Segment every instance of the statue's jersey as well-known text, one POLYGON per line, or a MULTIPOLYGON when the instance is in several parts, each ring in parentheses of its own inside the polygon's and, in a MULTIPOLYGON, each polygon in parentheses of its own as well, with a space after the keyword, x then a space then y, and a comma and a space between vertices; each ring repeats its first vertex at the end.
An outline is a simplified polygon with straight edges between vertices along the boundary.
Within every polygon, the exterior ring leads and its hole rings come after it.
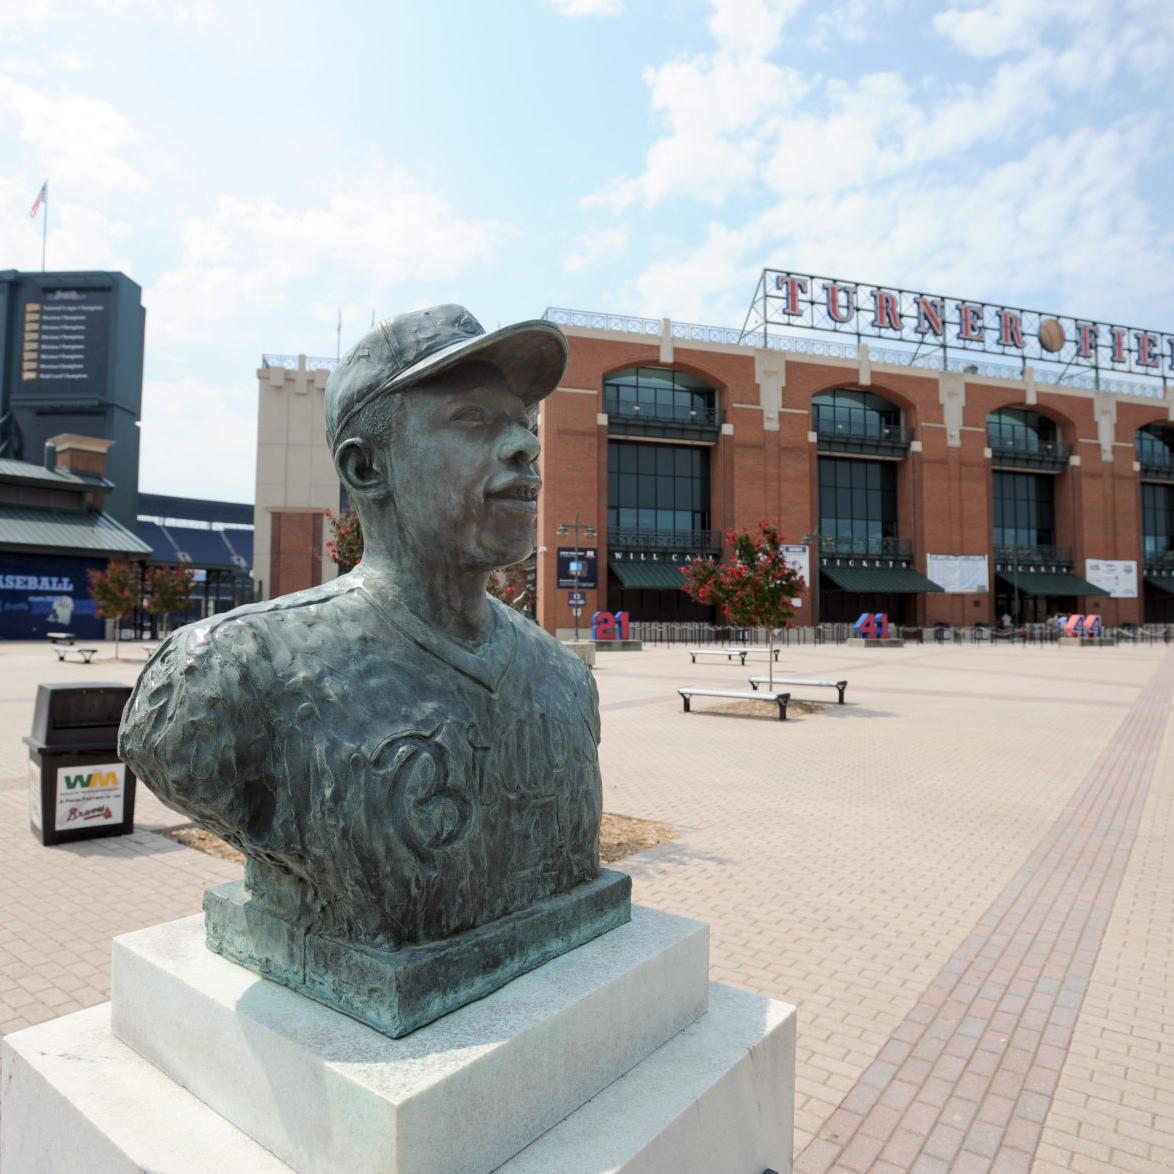
POLYGON ((358 570, 321 587, 231 612, 182 628, 165 643, 145 668, 123 716, 119 753, 158 797, 239 847, 248 857, 246 877, 254 898, 279 915, 375 944, 431 941, 493 920, 597 876, 601 801, 597 689, 586 666, 541 629, 491 598, 492 636, 476 652, 447 638, 386 598, 358 570))

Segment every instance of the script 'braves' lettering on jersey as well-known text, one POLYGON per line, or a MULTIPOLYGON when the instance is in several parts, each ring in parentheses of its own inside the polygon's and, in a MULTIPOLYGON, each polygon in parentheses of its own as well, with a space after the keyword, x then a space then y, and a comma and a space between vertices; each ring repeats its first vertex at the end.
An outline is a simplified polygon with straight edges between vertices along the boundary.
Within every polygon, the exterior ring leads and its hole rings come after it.
POLYGON ((178 630, 157 653, 141 676, 124 717, 120 753, 160 798, 243 849, 251 897, 281 917, 374 944, 396 945, 438 939, 514 912, 597 876, 601 786, 597 755, 598 705, 594 682, 582 663, 537 626, 492 599, 493 634, 476 652, 456 643, 374 590, 359 570, 318 588, 266 603, 250 605, 178 630))

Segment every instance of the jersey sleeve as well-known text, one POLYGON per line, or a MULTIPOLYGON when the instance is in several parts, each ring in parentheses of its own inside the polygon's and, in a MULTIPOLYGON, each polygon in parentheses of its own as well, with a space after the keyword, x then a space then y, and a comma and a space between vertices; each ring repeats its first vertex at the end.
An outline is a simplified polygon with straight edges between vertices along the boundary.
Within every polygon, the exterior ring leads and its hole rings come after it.
POLYGON ((266 782, 265 759, 271 742, 266 706, 262 704, 252 666, 262 663, 257 635, 249 624, 233 622, 219 626, 196 623, 173 634, 143 670, 124 712, 119 737, 119 755, 162 802, 237 843, 240 831, 254 826, 265 803, 266 782))

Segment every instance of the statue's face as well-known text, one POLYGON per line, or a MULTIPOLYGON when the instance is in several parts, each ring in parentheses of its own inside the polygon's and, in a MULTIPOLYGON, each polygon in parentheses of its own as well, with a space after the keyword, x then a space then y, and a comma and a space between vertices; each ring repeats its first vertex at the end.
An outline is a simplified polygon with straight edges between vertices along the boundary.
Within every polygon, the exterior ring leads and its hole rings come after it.
POLYGON ((534 465, 540 451, 538 441, 530 431, 527 406, 511 391, 497 369, 482 363, 470 363, 404 395, 394 437, 384 454, 400 522, 413 545, 427 559, 434 552, 437 561, 477 570, 509 566, 526 558, 532 551, 540 480, 534 465))

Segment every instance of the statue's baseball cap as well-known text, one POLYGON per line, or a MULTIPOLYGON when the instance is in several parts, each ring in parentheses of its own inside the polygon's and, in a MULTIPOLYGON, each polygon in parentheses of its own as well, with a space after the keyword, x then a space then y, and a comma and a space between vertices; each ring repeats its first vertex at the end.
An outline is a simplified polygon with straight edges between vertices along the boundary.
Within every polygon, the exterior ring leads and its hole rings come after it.
POLYGON ((543 320, 526 320, 488 333, 464 306, 449 304, 406 313, 376 324, 345 356, 328 379, 325 391, 326 434, 333 449, 344 436, 345 429, 362 409, 382 395, 408 391, 422 381, 474 359, 489 362, 501 371, 509 387, 529 405, 553 392, 565 369, 568 355, 567 339, 556 325, 543 320))

